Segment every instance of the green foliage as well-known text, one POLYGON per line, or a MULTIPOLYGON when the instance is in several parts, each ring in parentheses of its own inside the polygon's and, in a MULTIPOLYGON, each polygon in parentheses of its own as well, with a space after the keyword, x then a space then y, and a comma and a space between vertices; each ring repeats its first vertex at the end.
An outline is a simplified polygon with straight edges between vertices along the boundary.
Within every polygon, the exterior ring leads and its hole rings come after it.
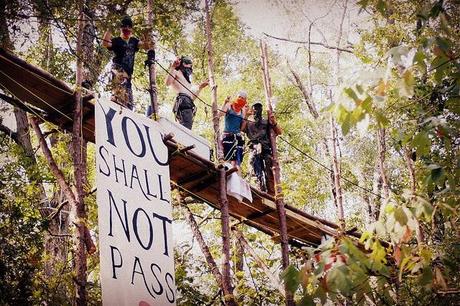
POLYGON ((34 296, 36 276, 41 267, 41 260, 43 229, 41 218, 33 204, 39 201, 36 196, 36 186, 28 185, 23 173, 27 170, 22 167, 26 159, 20 149, 14 144, 8 145, 6 137, 3 133, 0 137, 1 147, 0 157, 2 161, 0 169, 0 269, 0 304, 5 305, 34 304, 40 300, 34 296))

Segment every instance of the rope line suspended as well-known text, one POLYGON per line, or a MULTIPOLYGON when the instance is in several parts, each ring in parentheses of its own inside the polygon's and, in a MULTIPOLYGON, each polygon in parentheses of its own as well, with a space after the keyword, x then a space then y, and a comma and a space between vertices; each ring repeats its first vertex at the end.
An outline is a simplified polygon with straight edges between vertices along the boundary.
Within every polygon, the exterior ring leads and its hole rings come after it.
MULTIPOLYGON (((332 173, 332 169, 331 169, 299 148, 288 141, 282 136, 277 136, 282 140, 288 145, 297 151, 302 155, 306 157, 319 165, 323 168, 332 173)), ((28 89, 6 74, 0 70, 0 72, 24 89, 44 103, 71 121, 72 119, 69 115, 64 113, 60 110, 50 104, 40 97, 36 95, 28 89)), ((361 186, 358 184, 347 178, 342 176, 341 178, 345 181, 355 186, 360 189, 369 193, 381 199, 381 195, 375 193, 371 190, 361 186)), ((197 99, 208 107, 212 107, 213 106, 201 98, 190 89, 186 86, 180 80, 176 79, 177 82, 181 85, 188 91, 197 99)), ((45 78, 31 71, 30 72, 54 88, 55 88, 66 93, 70 93, 69 92, 53 84, 45 78)), ((167 69, 156 60, 155 61, 159 67, 163 69, 168 75, 173 76, 167 69)), ((19 67, 23 70, 28 71, 24 68, 15 62, 10 62, 19 67)), ((256 122, 247 118, 243 118, 246 122, 256 122)), ((227 112, 219 108, 218 110, 222 113, 226 114, 227 112)), ((86 127, 84 127, 87 132, 93 132, 86 127)))
MULTIPOLYGON (((294 145, 281 136, 277 136, 282 140, 291 147, 303 155, 316 163, 322 167, 330 172, 333 170, 328 167, 294 145)), ((382 197, 378 194, 374 193, 373 191, 361 186, 358 184, 347 178, 342 176, 341 178, 344 180, 360 189, 380 198, 382 197)), ((210 107, 212 107, 212 105, 205 101, 197 95, 180 81, 181 80, 176 79, 177 82, 193 95, 201 102, 210 107)), ((173 76, 169 71, 169 70, 164 67, 156 60, 155 61, 162 69, 168 73, 168 75, 173 76)), ((254 121, 247 118, 243 118, 244 121, 256 123, 254 121)), ((220 109, 217 110, 226 114, 227 112, 220 109)))

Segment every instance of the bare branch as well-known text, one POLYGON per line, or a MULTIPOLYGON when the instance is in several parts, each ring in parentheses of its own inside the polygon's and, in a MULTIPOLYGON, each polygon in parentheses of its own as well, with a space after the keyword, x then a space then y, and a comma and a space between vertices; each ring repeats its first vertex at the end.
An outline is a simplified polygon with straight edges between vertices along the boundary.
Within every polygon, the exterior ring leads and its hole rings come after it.
MULTIPOLYGON (((321 46, 328 49, 337 50, 342 52, 346 52, 352 54, 353 52, 352 50, 338 47, 332 46, 319 42, 315 42, 311 41, 310 44, 312 45, 316 45, 321 46)), ((309 42, 307 41, 295 40, 286 38, 278 37, 271 35, 267 33, 263 32, 264 35, 270 38, 278 40, 285 41, 293 43, 302 44, 308 45, 309 42)))

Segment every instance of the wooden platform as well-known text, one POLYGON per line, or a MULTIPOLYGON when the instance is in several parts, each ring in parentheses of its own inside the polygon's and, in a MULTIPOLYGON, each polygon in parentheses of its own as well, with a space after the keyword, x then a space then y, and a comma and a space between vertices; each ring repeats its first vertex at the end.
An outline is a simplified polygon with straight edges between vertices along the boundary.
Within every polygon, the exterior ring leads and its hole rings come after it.
MULTIPOLYGON (((0 88, 14 97, 13 99, 2 97, 7 101, 33 114, 38 115, 64 130, 71 131, 73 116, 72 112, 74 92, 68 85, 42 70, 1 49, 0 50, 0 88)), ((203 159, 193 153, 179 152, 180 145, 172 139, 165 141, 171 155, 170 166, 170 173, 173 187, 176 187, 219 210, 218 195, 217 169, 213 163, 203 159)), ((245 202, 240 203, 232 197, 228 197, 229 201, 230 214, 241 222, 258 229, 272 236, 274 240, 279 240, 279 224, 274 197, 252 188, 253 203, 245 202)), ((323 236, 336 234, 337 225, 310 215, 286 204, 288 232, 291 245, 310 245, 314 246, 319 245, 323 236)), ((91 93, 87 93, 84 97, 83 135, 87 141, 94 142, 94 106, 91 93)))

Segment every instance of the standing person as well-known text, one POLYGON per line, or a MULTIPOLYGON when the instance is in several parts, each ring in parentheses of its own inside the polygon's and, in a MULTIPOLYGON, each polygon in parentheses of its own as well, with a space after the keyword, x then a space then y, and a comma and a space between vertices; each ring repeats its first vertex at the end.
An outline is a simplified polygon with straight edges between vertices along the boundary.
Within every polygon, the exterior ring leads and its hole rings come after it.
POLYGON ((133 104, 132 86, 131 82, 134 66, 135 53, 141 48, 145 49, 149 49, 148 39, 142 41, 132 35, 133 23, 130 17, 126 16, 120 21, 120 36, 112 38, 111 32, 109 30, 105 32, 103 39, 103 46, 114 53, 112 68, 112 101, 127 107, 132 110, 134 105, 133 104))
POLYGON ((173 109, 176 119, 180 124, 191 130, 193 125, 193 122, 196 111, 196 107, 194 101, 201 91, 204 88, 210 83, 207 79, 199 85, 197 90, 193 90, 193 86, 190 78, 193 72, 193 64, 191 58, 186 56, 181 57, 176 59, 171 65, 166 81, 166 85, 171 87, 177 94, 177 95, 173 109))
POLYGON ((279 136, 282 132, 276 122, 274 115, 272 114, 268 121, 262 117, 263 107, 260 102, 256 102, 246 114, 245 119, 247 119, 252 114, 254 121, 244 120, 242 126, 242 131, 245 132, 249 140, 249 146, 251 153, 250 163, 254 173, 258 180, 260 190, 273 195, 275 194, 274 179, 272 168, 272 151, 269 133, 271 128, 273 128, 274 133, 279 136))
POLYGON ((243 157, 244 141, 241 132, 242 123, 246 113, 247 93, 241 90, 234 102, 230 102, 230 97, 226 98, 224 106, 220 115, 221 116, 225 115, 225 122, 222 140, 224 155, 224 159, 230 161, 234 167, 237 167, 239 172, 243 157))

